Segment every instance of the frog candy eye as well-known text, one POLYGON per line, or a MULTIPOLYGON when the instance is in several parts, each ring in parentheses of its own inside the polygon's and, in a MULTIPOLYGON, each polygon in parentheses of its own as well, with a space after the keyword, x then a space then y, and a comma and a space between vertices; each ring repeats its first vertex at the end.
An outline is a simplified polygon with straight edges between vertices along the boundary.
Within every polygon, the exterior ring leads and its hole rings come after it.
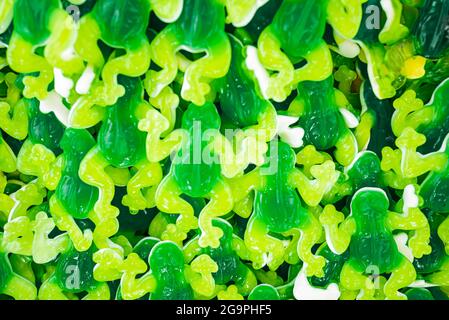
POLYGON ((447 43, 448 6, 446 1, 314 0, 41 0, 2 0, 0 8, 0 295, 20 299, 58 300, 75 299, 184 299, 189 300, 368 299, 443 298, 448 290, 413 290, 418 286, 448 286, 449 237, 448 136, 449 54, 447 43))

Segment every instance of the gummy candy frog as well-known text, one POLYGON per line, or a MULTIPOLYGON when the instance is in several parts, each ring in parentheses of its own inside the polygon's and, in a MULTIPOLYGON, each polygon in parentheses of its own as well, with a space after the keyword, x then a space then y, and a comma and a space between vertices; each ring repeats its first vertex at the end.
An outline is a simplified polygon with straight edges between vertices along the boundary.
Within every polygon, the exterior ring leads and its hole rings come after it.
POLYGON ((333 67, 331 53, 323 38, 327 18, 331 25, 341 33, 350 38, 354 36, 360 23, 362 15, 361 4, 365 0, 338 0, 334 1, 322 0, 284 0, 275 15, 272 22, 261 34, 258 41, 258 50, 260 61, 265 68, 278 74, 271 77, 264 96, 273 99, 278 102, 284 101, 296 84, 301 81, 318 81, 326 79, 331 75, 333 67), (307 63, 304 67, 295 70, 295 65, 305 59, 307 63))
POLYGON ((25 99, 22 100, 26 107, 28 114, 28 137, 23 144, 19 152, 17 159, 17 167, 20 172, 37 177, 39 182, 50 190, 54 190, 58 182, 58 178, 57 170, 56 160, 61 151, 59 145, 64 132, 64 126, 61 124, 53 113, 44 114, 39 110, 38 99, 25 99))
POLYGON ((229 70, 225 77, 217 81, 221 109, 224 115, 232 124, 248 129, 248 131, 254 130, 254 134, 269 142, 273 138, 276 132, 276 110, 270 102, 261 97, 255 82, 250 74, 250 70, 245 65, 245 56, 244 47, 240 41, 233 36, 229 34, 232 50, 232 56, 231 65, 229 70))
POLYGON ((65 130, 64 134, 61 140, 60 146, 63 152, 59 159, 61 171, 59 182, 57 186, 56 191, 50 198, 50 211, 55 220, 56 224, 60 230, 67 231, 76 249, 80 251, 85 251, 91 246, 92 240, 92 230, 86 229, 83 233, 75 220, 81 220, 90 218, 96 223, 93 207, 99 196, 98 190, 82 181, 79 176, 80 162, 86 155, 91 148, 95 145, 95 141, 88 131, 83 129, 74 129, 70 128, 65 130))
MULTIPOLYGON (((443 168, 434 170, 429 173, 420 186, 419 194, 423 199, 424 202, 423 207, 428 209, 435 213, 447 215, 449 212, 449 203, 445 194, 449 186, 449 161, 447 159, 443 168)), ((439 225, 438 232, 439 236, 446 246, 446 251, 449 255, 449 218, 447 218, 439 225)), ((449 159, 449 138, 446 138, 443 145, 444 149, 442 149, 449 159)))
POLYGON ((389 201, 385 192, 378 188, 363 188, 357 191, 351 200, 351 214, 345 219, 343 214, 336 211, 335 206, 327 205, 320 216, 320 221, 325 228, 327 243, 334 253, 341 254, 349 248, 349 259, 344 265, 340 275, 340 285, 350 291, 361 291, 359 297, 363 299, 372 299, 375 292, 374 285, 365 274, 375 268, 377 274, 391 273, 390 277, 386 283, 383 290, 387 299, 403 299, 407 297, 398 291, 398 290, 411 284, 416 278, 416 272, 412 264, 405 256, 401 254, 393 237, 393 230, 397 229, 406 230, 415 230, 415 236, 408 241, 414 255, 419 258, 430 252, 428 244, 429 238, 428 223, 425 217, 418 207, 418 199, 414 193, 413 186, 408 186, 404 192, 404 214, 388 211, 389 201))
POLYGON ((124 261, 115 251, 108 249, 103 249, 94 254, 94 260, 97 264, 94 271, 95 278, 110 279, 121 278, 120 285, 121 295, 123 299, 127 300, 138 299, 150 292, 150 300, 191 300, 194 296, 194 288, 202 292, 210 292, 214 286, 214 282, 210 271, 217 272, 216 264, 207 256, 203 255, 194 260, 191 267, 184 264, 184 257, 182 251, 175 243, 168 241, 163 241, 153 245, 148 259, 150 270, 146 272, 148 268, 145 262, 141 259, 137 253, 130 253, 124 261), (140 274, 140 278, 135 278, 140 274))
POLYGON ((350 128, 358 126, 358 120, 351 112, 346 109, 348 102, 343 93, 333 87, 333 78, 332 76, 322 81, 309 81, 301 82, 298 86, 298 95, 289 107, 288 114, 295 116, 299 116, 299 126, 303 128, 305 132, 304 140, 306 144, 313 144, 319 150, 327 150, 336 147, 335 156, 338 162, 345 166, 350 164, 357 153, 357 142, 350 128))
POLYGON ((393 131, 396 136, 400 136, 403 131, 407 126, 426 136, 426 143, 419 148, 419 151, 426 153, 437 151, 443 142, 449 131, 449 112, 446 107, 449 96, 449 77, 439 85, 435 90, 430 101, 425 106, 422 100, 416 98, 416 93, 412 90, 408 90, 399 98, 393 104, 396 110, 391 121, 393 131))
POLYGON ((391 118, 393 114, 393 108, 392 103, 389 99, 380 100, 376 97, 372 88, 370 81, 364 81, 362 85, 360 98, 362 106, 362 112, 359 125, 356 129, 355 133, 358 143, 359 150, 364 150, 366 149, 375 152, 379 157, 381 154, 382 148, 387 146, 392 147, 394 146, 395 137, 393 134, 391 126, 391 118))
POLYGON ((216 286, 226 288, 227 284, 231 282, 235 284, 238 289, 238 293, 246 297, 257 284, 257 279, 253 273, 241 260, 249 260, 248 254, 245 246, 243 242, 240 238, 233 234, 233 228, 227 221, 220 219, 213 219, 212 226, 220 228, 223 232, 223 236, 220 240, 220 246, 216 249, 208 247, 203 249, 198 243, 198 236, 187 243, 183 250, 187 265, 197 256, 205 253, 212 258, 218 265, 218 271, 213 274, 216 286))
MULTIPOLYGON (((408 35, 409 31, 407 27, 401 24, 402 8, 402 3, 398 0, 387 1, 375 0, 367 0, 363 5, 363 15, 362 22, 358 31, 354 38, 354 40, 363 50, 368 66, 368 74, 374 93, 378 99, 392 98, 396 94, 396 90, 400 85, 401 73, 394 66, 397 61, 388 58, 384 44, 392 44, 404 38, 408 35), (376 25, 376 18, 380 24, 380 17, 375 17, 376 11, 370 10, 370 8, 382 8, 386 16, 386 21, 382 29, 376 25)), ((337 43, 341 43, 338 39, 337 43)))
POLYGON ((78 252, 71 244, 68 249, 60 255, 57 260, 54 272, 43 282, 39 290, 38 296, 39 300, 67 300, 68 298, 64 293, 75 293, 88 292, 82 300, 108 300, 110 296, 109 288, 106 283, 97 282, 94 278, 93 271, 95 264, 92 259, 92 256, 97 249, 92 245, 89 250, 82 252, 78 252))
POLYGON ((260 143, 253 137, 247 137, 243 138, 235 153, 231 142, 220 133, 221 120, 214 104, 208 102, 201 107, 191 103, 183 115, 181 128, 172 132, 161 141, 160 136, 169 126, 168 120, 155 110, 148 111, 147 117, 139 123, 139 130, 148 131, 147 142, 147 157, 152 162, 158 162, 169 156, 174 151, 178 152, 172 161, 171 170, 161 182, 157 190, 155 198, 157 207, 163 212, 181 215, 174 226, 170 224, 162 237, 179 243, 186 238, 186 233, 190 230, 196 228, 197 223, 192 206, 188 202, 181 198, 182 193, 192 198, 205 197, 211 199, 199 214, 199 226, 202 232, 199 241, 200 246, 204 247, 211 246, 216 249, 219 245, 219 240, 223 234, 222 229, 212 226, 212 218, 222 216, 231 211, 233 204, 232 192, 224 177, 232 177, 243 171, 251 163, 258 165, 263 162, 263 155, 266 150, 266 142, 260 143))
MULTIPOLYGON (((97 236, 108 238, 118 231, 118 222, 116 218, 119 213, 119 209, 111 205, 115 191, 115 182, 127 186, 128 194, 123 197, 122 203, 130 207, 131 211, 136 213, 150 206, 149 202, 142 193, 143 189, 157 185, 162 180, 162 171, 158 162, 151 163, 147 160, 145 147, 146 133, 139 130, 138 125, 139 121, 144 118, 150 107, 143 98, 143 88, 139 79, 124 77, 120 77, 118 82, 126 88, 126 94, 120 98, 116 103, 107 109, 99 131, 96 144, 83 158, 79 167, 79 177, 92 188, 98 189, 99 197, 93 208, 93 214, 91 218, 100 228, 97 236), (114 182, 114 173, 110 170, 123 170, 124 181, 114 182), (131 166, 137 169, 134 175, 130 179, 128 170, 131 166)), ((105 243, 96 245, 100 248, 104 248, 105 243)))
POLYGON ((327 161, 323 164, 312 167, 311 172, 315 180, 309 180, 302 172, 295 168, 295 155, 291 147, 284 142, 272 141, 269 151, 269 160, 261 167, 231 181, 234 195, 234 201, 237 203, 245 199, 251 191, 255 189, 254 211, 248 223, 244 238, 245 244, 249 251, 251 260, 255 269, 261 269, 266 263, 271 270, 275 270, 287 259, 291 259, 287 251, 285 242, 274 235, 298 238, 297 253, 307 266, 307 274, 322 276, 322 269, 325 263, 324 258, 313 255, 311 249, 320 239, 322 232, 321 226, 309 209, 303 206, 301 199, 295 188, 308 206, 317 206, 326 192, 331 188, 338 178, 333 161, 327 161))
POLYGON ((35 300, 37 297, 37 289, 35 285, 30 281, 21 276, 14 271, 9 258, 9 254, 2 245, 3 239, 3 233, 0 233, 0 294, 4 294, 12 297, 17 300, 35 300))
POLYGON ((444 222, 445 218, 444 216, 440 214, 428 209, 429 204, 425 202, 423 211, 426 215, 429 222, 431 234, 430 235, 430 244, 432 248, 431 253, 413 261, 413 264, 418 274, 426 280, 426 282, 442 286, 447 286, 449 283, 449 257, 445 251, 445 245, 438 234, 440 225, 444 222))
MULTIPOLYGON (((70 15, 64 10, 59 0, 44 0, 40 1, 28 0, 9 0, 5 2, 13 5, 14 14, 13 19, 14 29, 8 45, 7 54, 8 65, 15 71, 22 73, 38 73, 38 76, 26 75, 23 81, 25 87, 23 93, 26 98, 37 98, 42 101, 48 98, 48 86, 53 80, 53 68, 57 68, 69 75, 79 72, 83 68, 82 61, 71 51, 76 35, 76 29, 70 15), (42 57, 36 51, 39 47, 45 47, 42 57)), ((0 9, 9 10, 7 6, 0 9)), ((0 17, 5 13, 1 12, 0 17)))
POLYGON ((210 80, 226 76, 230 65, 232 52, 229 40, 225 32, 225 23, 230 22, 237 26, 242 26, 249 22, 258 8, 267 2, 267 0, 240 1, 236 0, 184 0, 182 12, 179 18, 159 33, 151 44, 152 57, 155 63, 163 69, 158 72, 151 70, 147 73, 146 88, 151 97, 156 97, 166 87, 174 81, 178 71, 178 62, 177 55, 178 51, 183 50, 193 53, 205 53, 205 56, 191 63, 186 69, 181 94, 183 99, 194 103, 200 106, 206 102, 205 96, 210 92, 210 80), (225 6, 229 14, 226 20, 225 16, 225 6))

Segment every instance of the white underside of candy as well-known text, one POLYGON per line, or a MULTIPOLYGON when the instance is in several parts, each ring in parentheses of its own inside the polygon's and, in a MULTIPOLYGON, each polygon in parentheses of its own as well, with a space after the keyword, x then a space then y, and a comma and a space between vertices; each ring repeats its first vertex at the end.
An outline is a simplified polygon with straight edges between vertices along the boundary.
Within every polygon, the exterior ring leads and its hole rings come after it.
POLYGON ((295 299, 300 300, 338 300, 341 294, 338 285, 332 282, 326 289, 316 288, 310 285, 310 284, 305 273, 306 265, 304 265, 297 277, 296 276, 293 292, 295 299))
POLYGON ((68 116, 69 118, 69 110, 63 103, 62 98, 56 91, 51 91, 46 98, 40 101, 39 108, 42 113, 47 114, 53 112, 58 120, 65 126, 69 128, 68 116))

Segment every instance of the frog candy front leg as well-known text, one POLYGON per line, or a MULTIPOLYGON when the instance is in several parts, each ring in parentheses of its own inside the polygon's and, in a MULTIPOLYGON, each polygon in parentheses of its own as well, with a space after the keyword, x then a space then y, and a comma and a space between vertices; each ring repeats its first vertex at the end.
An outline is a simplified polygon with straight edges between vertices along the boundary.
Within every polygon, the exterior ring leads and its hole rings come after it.
POLYGON ((114 182, 105 171, 105 168, 109 166, 109 164, 101 154, 99 149, 95 147, 85 156, 80 165, 79 171, 79 175, 82 181, 99 189, 99 196, 98 200, 95 204, 94 209, 89 217, 96 225, 93 235, 94 241, 99 248, 115 247, 120 250, 109 238, 118 232, 119 226, 117 218, 119 210, 111 204, 114 196, 115 190, 114 182))
POLYGON ((145 274, 138 279, 136 279, 136 276, 143 273, 147 271, 147 266, 145 262, 135 253, 131 253, 123 263, 122 269, 123 271, 123 275, 121 279, 121 291, 123 299, 128 300, 134 300, 140 298, 146 294, 155 290, 156 286, 156 279, 153 274, 149 272, 145 274))
POLYGON ((353 218, 349 217, 345 219, 343 214, 337 211, 333 205, 326 205, 321 214, 319 218, 320 223, 322 224, 325 230, 327 243, 332 251, 337 254, 341 254, 346 251, 350 244, 351 238, 355 231, 356 226, 353 218))

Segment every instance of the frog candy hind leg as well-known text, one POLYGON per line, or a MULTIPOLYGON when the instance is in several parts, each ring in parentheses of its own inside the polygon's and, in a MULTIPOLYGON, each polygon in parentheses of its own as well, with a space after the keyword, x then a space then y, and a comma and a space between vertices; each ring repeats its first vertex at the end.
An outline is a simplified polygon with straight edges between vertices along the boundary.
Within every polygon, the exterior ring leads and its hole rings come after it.
POLYGON ((112 246, 118 250, 122 250, 118 246, 113 244, 109 238, 118 232, 119 226, 117 218, 119 212, 118 208, 114 207, 111 203, 113 199, 115 191, 114 183, 112 179, 105 171, 105 168, 110 165, 101 154, 98 148, 94 147, 84 158, 81 162, 79 170, 79 175, 82 181, 99 189, 99 196, 89 217, 96 225, 93 235, 94 241, 99 248, 106 248, 112 246))
POLYGON ((284 261, 285 246, 283 241, 269 234, 269 227, 259 218, 252 216, 247 226, 244 239, 246 247, 249 251, 249 256, 255 269, 259 269, 266 265, 272 270, 276 270, 284 261))
POLYGON ((7 102, 0 102, 0 128, 9 135, 19 140, 23 140, 27 136, 28 130, 28 122, 27 105, 23 100, 19 100, 14 106, 10 106, 7 102))
POLYGON ((186 71, 182 88, 181 95, 185 100, 190 101, 198 105, 203 105, 206 101, 205 97, 211 90, 208 79, 217 79, 225 76, 229 68, 231 61, 231 46, 226 34, 224 33, 214 38, 217 44, 212 44, 206 48, 207 56, 195 61, 188 67, 186 71))
POLYGON ((213 218, 222 216, 231 211, 234 203, 232 196, 232 193, 228 185, 223 181, 218 181, 218 182, 210 193, 209 195, 210 199, 209 203, 203 208, 199 215, 198 223, 201 230, 201 235, 199 241, 200 246, 205 247, 210 246, 213 248, 219 247, 219 240, 223 235, 223 231, 219 228, 213 226, 212 222, 213 218))
POLYGON ((294 80, 294 67, 289 59, 281 50, 281 45, 269 28, 268 28, 263 31, 258 40, 258 55, 261 63, 269 70, 278 72, 275 76, 271 76, 268 85, 267 92, 263 94, 271 98, 275 101, 280 102, 284 101, 290 92, 290 88, 294 80))
POLYGON ((110 59, 104 66, 102 72, 102 77, 104 85, 93 89, 93 93, 101 102, 98 103, 101 105, 111 105, 115 103, 117 99, 125 94, 125 89, 122 85, 118 84, 118 75, 123 75, 131 77, 137 77, 145 73, 145 71, 149 69, 150 63, 150 44, 146 41, 142 41, 138 48, 135 50, 128 50, 124 55, 110 59))
POLYGON ((294 71, 294 84, 302 81, 320 81, 325 79, 329 77, 332 73, 333 64, 331 55, 330 50, 327 45, 323 40, 317 47, 305 55, 304 58, 307 62, 305 66, 299 69, 294 71))
POLYGON ((396 42, 401 39, 405 38, 409 33, 409 29, 405 25, 401 24, 402 12, 402 4, 400 0, 390 0, 392 1, 381 0, 381 5, 387 17, 387 20, 384 27, 379 34, 379 39, 381 43, 392 44, 396 42))
POLYGON ((50 207, 50 212, 53 217, 55 221, 56 226, 62 231, 66 231, 76 249, 80 251, 85 251, 91 246, 92 242, 92 233, 90 229, 82 231, 77 224, 74 219, 67 211, 60 202, 56 196, 52 196, 49 201, 50 207))
POLYGON ((403 300, 408 298, 404 294, 399 292, 399 290, 408 286, 415 281, 416 277, 416 271, 411 262, 406 258, 402 255, 402 260, 397 268, 393 269, 391 274, 389 278, 384 287, 384 292, 387 299, 394 300, 403 300))
POLYGON ((347 290, 352 291, 359 292, 358 299, 366 300, 370 300, 374 299, 375 290, 374 283, 366 276, 358 272, 352 265, 350 260, 343 266, 340 276, 340 282, 341 286, 347 290))
POLYGON ((185 200, 180 197, 182 192, 174 179, 170 174, 163 179, 158 188, 156 194, 155 199, 158 209, 164 212, 174 214, 179 214, 180 216, 176 222, 176 225, 169 225, 162 235, 162 239, 167 240, 171 240, 177 243, 182 242, 186 237, 188 231, 197 227, 197 220, 194 214, 193 207, 185 200))

